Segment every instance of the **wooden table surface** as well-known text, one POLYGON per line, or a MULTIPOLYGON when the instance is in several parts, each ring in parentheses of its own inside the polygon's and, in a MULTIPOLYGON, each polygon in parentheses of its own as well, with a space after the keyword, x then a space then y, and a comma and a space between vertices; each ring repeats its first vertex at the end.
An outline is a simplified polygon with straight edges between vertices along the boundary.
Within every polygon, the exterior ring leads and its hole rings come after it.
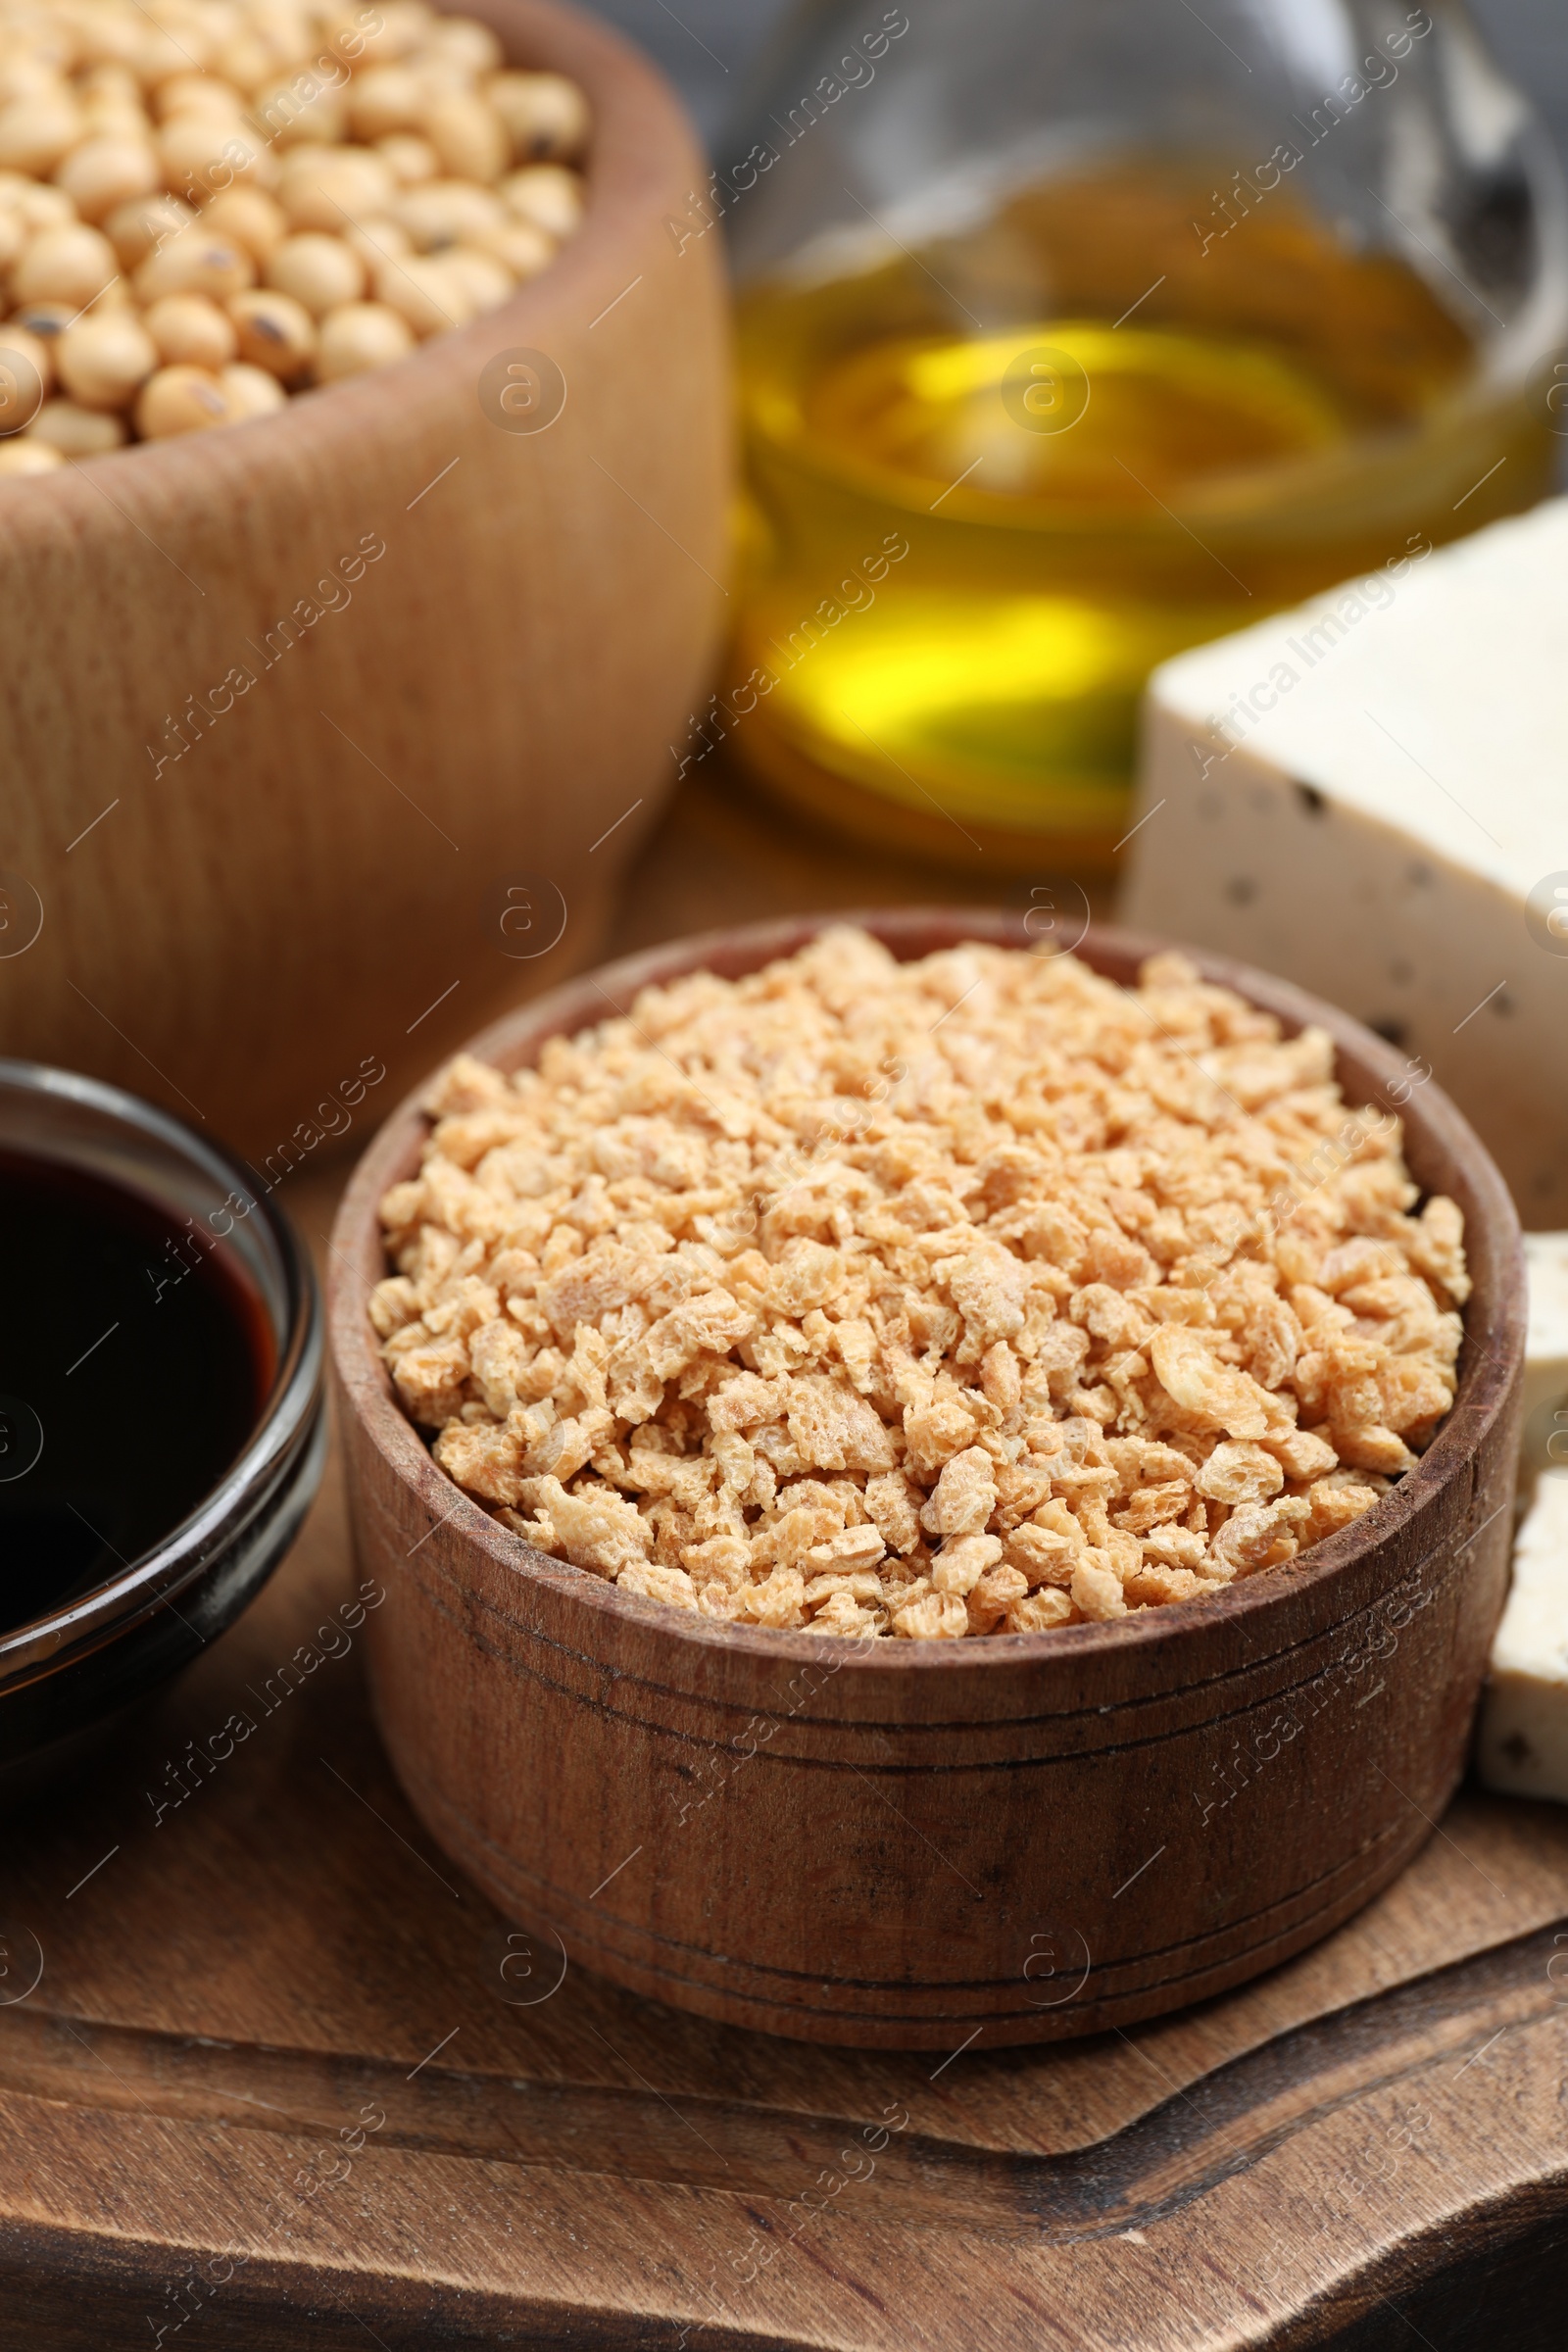
MULTIPOLYGON (((367 1712, 342 1492, 334 1464, 303 1541, 252 1611, 78 1787, 8 1829, 0 1911, 0 2343, 54 2348, 514 2345, 1022 2352, 1024 2347, 1217 2352, 1219 2347, 1558 2348, 1568 2326, 1568 1810, 1462 1795, 1400 1882, 1328 1943, 1234 1995, 1127 2034, 1032 2052, 969 2044, 946 2057, 825 2051, 711 2026, 596 1983, 549 1941, 510 1929, 426 1839, 390 1778, 367 1712), (240 1707, 257 1727, 237 1745, 221 1729, 240 1707)), ((1006 896, 967 876, 866 870, 710 793, 680 805, 641 858, 617 947, 726 919, 867 898, 1006 896)), ((292 1193, 294 1214, 320 1250, 338 1176, 315 1176, 292 1193)))

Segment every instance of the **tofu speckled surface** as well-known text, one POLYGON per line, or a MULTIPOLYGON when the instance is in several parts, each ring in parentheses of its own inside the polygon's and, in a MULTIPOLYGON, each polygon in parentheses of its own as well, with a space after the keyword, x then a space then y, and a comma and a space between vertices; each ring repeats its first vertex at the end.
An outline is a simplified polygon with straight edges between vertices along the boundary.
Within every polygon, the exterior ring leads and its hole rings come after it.
POLYGON ((1568 1472, 1568 1232, 1527 1234, 1528 1323, 1524 1390, 1524 1433, 1520 1476, 1523 1484, 1550 1466, 1568 1472))
POLYGON ((1478 1766, 1485 1785, 1502 1793, 1568 1800, 1568 1474, 1542 1477, 1515 1549, 1512 1590, 1494 1645, 1490 1680, 1483 1705, 1478 1743, 1478 1766))
POLYGON ((1562 722, 1561 682, 1568 660, 1568 500, 1557 500, 1445 549, 1401 548, 1382 569, 1254 628, 1181 656, 1155 672, 1150 691, 1141 790, 1119 915, 1129 926, 1195 941, 1296 980, 1377 1028, 1410 1056, 1413 1081, 1432 1075, 1456 1099, 1499 1162, 1528 1227, 1568 1225, 1568 728, 1562 722))

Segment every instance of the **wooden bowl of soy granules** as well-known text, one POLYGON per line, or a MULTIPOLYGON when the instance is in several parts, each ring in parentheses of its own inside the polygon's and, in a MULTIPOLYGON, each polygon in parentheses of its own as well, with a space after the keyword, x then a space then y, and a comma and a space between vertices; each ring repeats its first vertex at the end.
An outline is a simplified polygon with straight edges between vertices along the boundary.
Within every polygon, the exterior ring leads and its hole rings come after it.
POLYGON ((387 1586, 369 1648, 374 1702, 395 1769, 430 1832, 511 1918, 556 1938, 564 1961, 704 2015, 816 2041, 951 2050, 1119 2029, 1232 1986, 1319 1939, 1383 1888, 1428 1837, 1457 1782, 1506 1575, 1525 1313, 1517 1219, 1496 1169, 1455 1109, 1396 1052, 1334 1008, 1244 967, 1092 929, 1073 957, 1035 956, 1026 916, 924 908, 715 933, 612 965, 506 1017, 394 1114, 355 1176, 333 1235, 329 1316, 361 1562, 387 1586))
POLYGON ((673 234, 705 173, 688 125, 661 77, 604 27, 536 0, 485 0, 459 18, 409 0, 285 8, 278 0, 65 0, 0 17, 0 584, 9 617, 0 668, 0 1009, 9 1049, 131 1084, 235 1139, 270 1186, 497 1005, 590 956, 608 902, 673 771, 668 756, 710 660, 720 594, 728 442, 724 318, 716 237, 673 234))

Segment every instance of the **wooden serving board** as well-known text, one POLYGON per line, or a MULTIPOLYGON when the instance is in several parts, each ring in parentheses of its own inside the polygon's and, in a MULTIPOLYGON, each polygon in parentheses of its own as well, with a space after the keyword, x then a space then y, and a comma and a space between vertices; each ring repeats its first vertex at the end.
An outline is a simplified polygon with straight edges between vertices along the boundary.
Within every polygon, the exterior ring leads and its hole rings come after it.
MULTIPOLYGON (((1463 1794, 1396 1886, 1327 1943, 1236 1994, 1130 2033, 1044 2050, 986 2050, 984 2034, 947 2056, 821 2050, 713 2026, 594 1982, 548 1940, 510 1928, 428 1841, 391 1781, 365 1705, 355 1570, 335 1463, 302 1543, 250 1613, 78 1788, 8 1830, 0 1906, 0 2342, 42 2352, 112 2348, 490 2345, 870 2352, 1219 2352, 1219 2347, 1558 2347, 1568 2307, 1568 1811, 1463 1794)), ((686 803, 644 866, 675 880, 629 905, 622 945, 714 919, 700 861, 726 916, 770 911, 803 870, 828 901, 915 895, 907 876, 841 875, 757 819, 686 803)), ((294 1213, 321 1250, 336 1184, 318 1177, 292 1192, 294 1213)))

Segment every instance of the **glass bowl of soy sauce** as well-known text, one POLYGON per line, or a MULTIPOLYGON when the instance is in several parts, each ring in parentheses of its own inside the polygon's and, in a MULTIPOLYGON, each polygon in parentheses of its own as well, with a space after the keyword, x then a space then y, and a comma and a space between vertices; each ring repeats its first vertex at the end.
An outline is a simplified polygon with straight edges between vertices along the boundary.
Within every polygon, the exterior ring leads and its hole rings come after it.
POLYGON ((21 1793, 82 1761, 117 1724, 228 1626, 287 1552, 319 1483, 325 1447, 320 1304, 312 1265, 287 1220, 248 1169, 178 1119, 114 1087, 50 1067, 0 1058, 0 1796, 21 1793))

